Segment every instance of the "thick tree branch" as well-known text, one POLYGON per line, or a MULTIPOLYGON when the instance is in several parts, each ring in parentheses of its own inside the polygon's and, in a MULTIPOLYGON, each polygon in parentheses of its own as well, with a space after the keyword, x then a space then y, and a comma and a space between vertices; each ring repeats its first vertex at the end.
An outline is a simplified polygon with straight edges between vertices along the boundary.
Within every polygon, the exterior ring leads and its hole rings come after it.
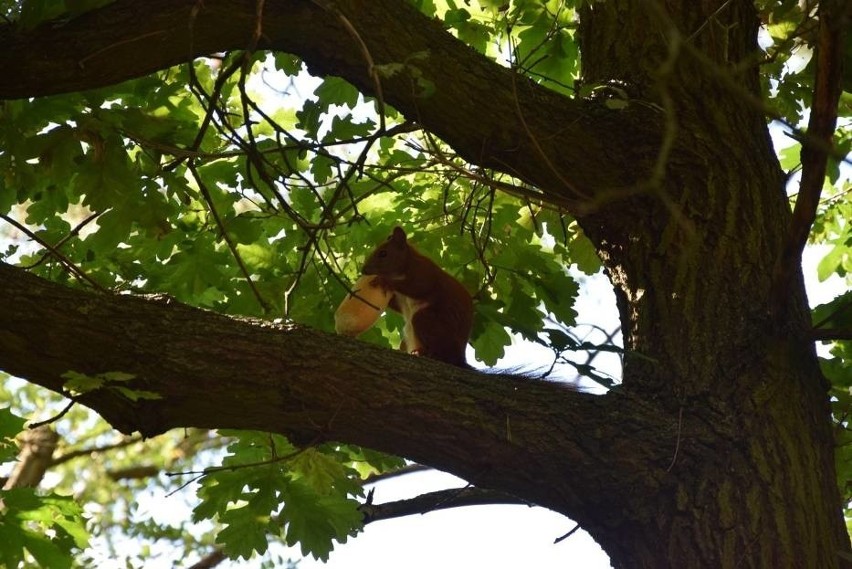
MULTIPOLYGON (((323 3, 298 0, 265 3, 259 47, 299 54, 316 75, 340 75, 364 92, 376 95, 378 76, 384 101, 443 138, 468 160, 517 175, 547 192, 549 201, 568 206, 605 190, 608 197, 646 177, 659 144, 659 128, 646 106, 636 105, 620 112, 606 109, 602 104, 569 99, 514 74, 466 46, 403 0, 341 0, 334 2, 334 14, 322 8, 323 3), (647 157, 648 168, 643 171, 622 158, 628 153, 647 157), (413 72, 436 87, 427 97, 416 84, 413 72), (380 71, 385 64, 403 64, 407 70, 391 74, 380 71)), ((0 66, 6 79, 0 86, 0 99, 39 96, 95 88, 142 76, 210 53, 251 47, 256 36, 256 1, 247 0, 147 0, 121 0, 63 23, 48 23, 27 32, 10 25, 0 26, 0 66)))
POLYGON ((847 31, 848 20, 845 2, 834 0, 822 0, 818 7, 819 27, 814 55, 815 67, 814 90, 807 132, 808 138, 803 140, 801 154, 802 172, 799 192, 793 211, 793 216, 786 241, 775 277, 776 305, 780 305, 789 287, 789 282, 801 262, 801 257, 815 219, 825 178, 828 158, 837 119, 839 98, 842 90, 842 69, 844 42, 844 35, 847 31), (809 139, 819 142, 813 144, 809 139))
MULTIPOLYGON (((122 432, 152 436, 174 427, 255 429, 283 433, 299 444, 324 439, 352 443, 400 455, 460 476, 478 486, 499 490, 573 516, 579 521, 627 488, 657 487, 665 476, 678 434, 676 417, 614 392, 602 397, 575 392, 564 385, 476 373, 306 328, 231 318, 161 299, 83 292, 45 281, 22 270, 0 263, 0 302, 4 317, 0 326, 0 369, 58 392, 64 390, 63 374, 70 371, 93 376, 118 371, 135 376, 121 387, 155 392, 161 399, 130 400, 108 385, 79 396, 79 402, 92 408, 122 432), (586 492, 582 489, 600 488, 600 494, 586 492), (630 406, 629 418, 620 410, 630 406)), ((697 433, 681 432, 681 458, 697 433)))
POLYGON ((834 328, 815 328, 812 332, 812 336, 815 341, 849 340, 852 340, 852 329, 834 328))
POLYGON ((3 485, 3 489, 26 487, 35 487, 39 485, 52 461, 52 457, 60 437, 50 426, 43 426, 36 429, 26 431, 21 438, 21 451, 14 469, 3 485))

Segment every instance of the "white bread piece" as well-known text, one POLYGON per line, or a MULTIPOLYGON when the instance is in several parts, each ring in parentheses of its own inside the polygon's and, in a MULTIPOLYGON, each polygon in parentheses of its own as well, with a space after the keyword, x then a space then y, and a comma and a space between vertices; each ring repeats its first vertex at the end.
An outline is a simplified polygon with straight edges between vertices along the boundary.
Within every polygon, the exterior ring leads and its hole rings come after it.
POLYGON ((350 336, 357 336, 371 327, 387 307, 394 292, 386 290, 380 286, 373 285, 376 275, 362 275, 356 282, 353 287, 352 293, 346 296, 335 312, 335 329, 338 334, 350 336))

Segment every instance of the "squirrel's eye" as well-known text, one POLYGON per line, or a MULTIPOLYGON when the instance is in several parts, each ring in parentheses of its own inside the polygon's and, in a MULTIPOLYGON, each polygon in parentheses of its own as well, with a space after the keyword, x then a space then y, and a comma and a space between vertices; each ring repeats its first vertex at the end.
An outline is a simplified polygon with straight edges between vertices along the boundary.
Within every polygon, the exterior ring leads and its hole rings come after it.
POLYGON ((381 250, 378 252, 378 256, 381 258, 383 258, 387 256, 387 251, 385 250, 381 250))

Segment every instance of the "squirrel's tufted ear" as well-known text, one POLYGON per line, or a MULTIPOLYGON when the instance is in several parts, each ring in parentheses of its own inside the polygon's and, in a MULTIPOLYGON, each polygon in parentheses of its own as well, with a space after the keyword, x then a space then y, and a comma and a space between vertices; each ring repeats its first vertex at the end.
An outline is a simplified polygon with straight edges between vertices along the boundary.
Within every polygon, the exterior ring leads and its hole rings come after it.
POLYGON ((404 231, 401 227, 397 226, 394 229, 389 239, 390 240, 402 243, 406 243, 406 235, 404 231))

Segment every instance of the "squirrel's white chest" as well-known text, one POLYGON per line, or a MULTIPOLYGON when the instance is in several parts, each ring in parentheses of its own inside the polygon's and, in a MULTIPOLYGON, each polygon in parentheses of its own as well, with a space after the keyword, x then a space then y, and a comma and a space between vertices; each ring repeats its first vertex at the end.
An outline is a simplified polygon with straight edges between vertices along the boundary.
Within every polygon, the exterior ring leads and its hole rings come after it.
POLYGON ((416 336, 413 324, 413 316, 420 310, 428 306, 428 301, 420 301, 395 292, 395 298, 405 321, 404 332, 404 348, 407 353, 419 353, 421 349, 420 341, 416 336))

